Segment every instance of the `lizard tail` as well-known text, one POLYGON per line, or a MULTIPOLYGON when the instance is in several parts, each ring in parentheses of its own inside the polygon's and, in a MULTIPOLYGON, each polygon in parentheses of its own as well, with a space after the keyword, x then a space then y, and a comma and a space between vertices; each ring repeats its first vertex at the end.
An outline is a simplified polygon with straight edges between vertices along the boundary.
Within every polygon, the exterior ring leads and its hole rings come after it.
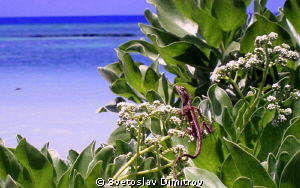
MULTIPOLYGON (((201 136, 197 138, 200 138, 198 139, 197 140, 196 151, 194 155, 186 154, 184 154, 178 157, 174 162, 173 169, 173 173, 175 180, 179 180, 176 173, 175 169, 176 169, 177 162, 183 157, 188 157, 192 159, 194 159, 200 154, 201 148, 202 139, 201 136)), ((185 188, 187 187, 184 186, 180 186, 185 188)))

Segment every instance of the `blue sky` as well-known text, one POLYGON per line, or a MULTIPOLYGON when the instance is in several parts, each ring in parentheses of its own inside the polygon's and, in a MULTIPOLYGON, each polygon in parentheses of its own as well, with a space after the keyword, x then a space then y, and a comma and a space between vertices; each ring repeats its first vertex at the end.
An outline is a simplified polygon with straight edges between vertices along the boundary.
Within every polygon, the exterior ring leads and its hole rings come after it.
MULTIPOLYGON (((39 16, 87 16, 110 15, 143 15, 145 9, 149 7, 152 11, 154 10, 153 6, 147 3, 146 0, 0 0, 0 17, 16 17, 39 16)), ((271 10, 274 12, 277 12, 278 8, 283 6, 285 0, 269 0, 267 6, 271 10)), ((248 10, 252 11, 253 9, 251 6, 248 10)))

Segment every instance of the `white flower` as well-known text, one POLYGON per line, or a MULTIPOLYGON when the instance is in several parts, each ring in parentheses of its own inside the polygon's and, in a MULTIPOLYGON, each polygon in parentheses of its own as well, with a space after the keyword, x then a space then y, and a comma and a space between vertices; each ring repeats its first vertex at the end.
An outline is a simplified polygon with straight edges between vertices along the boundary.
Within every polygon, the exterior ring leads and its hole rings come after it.
POLYGON ((285 116, 282 114, 280 114, 278 119, 279 119, 280 122, 283 122, 287 120, 285 116))
POLYGON ((272 89, 275 90, 279 90, 281 88, 279 84, 277 83, 276 83, 272 85, 272 89))
POLYGON ((172 116, 170 119, 171 122, 175 124, 180 125, 181 124, 181 120, 177 117, 176 116, 172 116))
POLYGON ((290 115, 292 113, 292 109, 290 108, 286 108, 288 109, 284 109, 286 110, 284 111, 286 115, 290 115))
POLYGON ((273 32, 271 32, 268 36, 271 42, 272 41, 277 40, 278 36, 278 34, 273 32))
POLYGON ((276 101, 276 97, 275 97, 271 95, 267 97, 267 101, 269 102, 273 102, 276 101))
POLYGON ((275 109, 276 107, 276 105, 274 104, 268 104, 267 109, 271 111, 275 109))
POLYGON ((283 42, 282 47, 288 50, 290 49, 290 46, 288 44, 284 43, 283 42))

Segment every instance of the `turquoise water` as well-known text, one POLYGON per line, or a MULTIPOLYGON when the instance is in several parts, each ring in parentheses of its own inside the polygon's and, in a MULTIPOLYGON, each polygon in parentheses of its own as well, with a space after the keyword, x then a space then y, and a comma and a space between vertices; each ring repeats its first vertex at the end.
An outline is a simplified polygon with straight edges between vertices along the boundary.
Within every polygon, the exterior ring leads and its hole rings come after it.
MULTIPOLYGON (((46 142, 50 141, 50 148, 56 150, 62 158, 66 158, 69 149, 74 149, 80 152, 95 139, 98 146, 100 142, 106 143, 108 137, 116 127, 117 115, 111 113, 95 114, 96 109, 104 105, 116 97, 109 89, 109 85, 97 71, 97 66, 104 66, 117 60, 114 48, 129 40, 138 39, 145 36, 140 32, 136 21, 131 23, 91 23, 29 24, 10 24, 0 25, 0 125, 1 131, 0 137, 6 142, 6 146, 13 147, 17 146, 16 135, 20 133, 26 140, 40 150, 46 142), (135 35, 130 37, 71 37, 75 34, 87 34, 129 33, 135 35), (63 35, 66 37, 32 37, 31 36, 40 34, 47 35, 63 35)), ((134 60, 145 62, 145 58, 137 55, 133 55, 134 60)))

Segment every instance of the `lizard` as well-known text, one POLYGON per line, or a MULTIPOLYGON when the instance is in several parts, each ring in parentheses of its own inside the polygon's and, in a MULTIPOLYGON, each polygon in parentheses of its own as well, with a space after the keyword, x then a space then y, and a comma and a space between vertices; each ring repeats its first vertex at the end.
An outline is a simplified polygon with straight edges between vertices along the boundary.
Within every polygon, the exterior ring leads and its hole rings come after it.
POLYGON ((209 122, 209 126, 205 123, 204 118, 198 108, 192 105, 191 95, 189 93, 185 87, 183 86, 176 85, 175 87, 183 103, 182 105, 183 107, 181 114, 186 116, 191 129, 191 133, 192 135, 196 140, 196 150, 194 154, 194 155, 187 154, 183 154, 177 158, 174 162, 173 167, 173 174, 175 179, 178 180, 175 169, 176 167, 177 162, 183 157, 188 157, 192 159, 194 159, 200 154, 202 141, 202 136, 204 129, 204 125, 210 134, 211 133, 212 133, 214 129, 212 128, 212 124, 213 123, 209 122), (197 110, 201 119, 203 120, 200 126, 195 110, 197 110))

